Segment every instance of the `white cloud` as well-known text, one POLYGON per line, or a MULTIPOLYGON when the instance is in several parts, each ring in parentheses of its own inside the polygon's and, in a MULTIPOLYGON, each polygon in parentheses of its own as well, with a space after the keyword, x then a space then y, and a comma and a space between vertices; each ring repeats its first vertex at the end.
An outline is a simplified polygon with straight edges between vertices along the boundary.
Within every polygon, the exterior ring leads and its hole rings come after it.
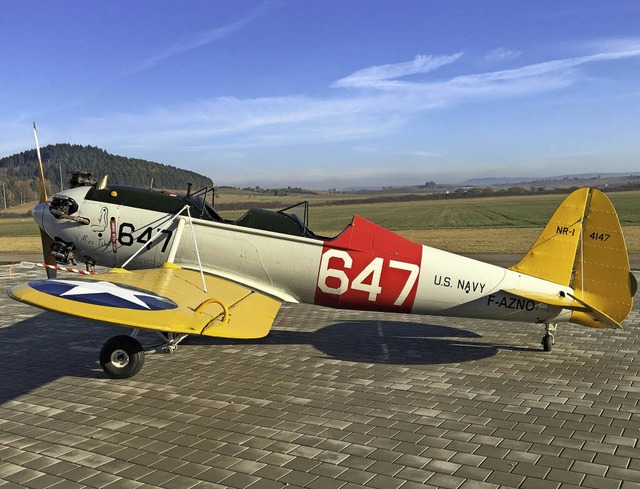
POLYGON ((358 71, 333 83, 332 87, 346 88, 344 87, 359 88, 391 89, 400 87, 402 83, 394 80, 411 75, 431 72, 445 65, 453 63, 464 54, 460 52, 452 55, 439 56, 423 55, 417 55, 413 61, 369 67, 358 71))
POLYGON ((393 148, 387 146, 359 145, 352 147, 352 152, 357 153, 375 155, 384 155, 401 156, 416 157, 422 159, 440 158, 446 156, 449 152, 414 149, 404 150, 393 149, 393 148))
POLYGON ((167 59, 180 54, 206 45, 224 38, 240 30, 259 17, 271 6, 271 2, 267 1, 261 4, 241 19, 231 23, 205 31, 189 34, 182 39, 167 47, 158 53, 144 60, 136 67, 128 73, 135 73, 147 70, 157 65, 167 59))
POLYGON ((517 59, 523 54, 519 51, 506 48, 502 47, 493 50, 486 54, 485 59, 490 62, 499 62, 517 59))
POLYGON ((430 151, 424 150, 407 150, 409 151, 404 151, 397 153, 403 155, 429 159, 436 158, 441 158, 447 155, 449 152, 430 151))
MULTIPOLYGON (((300 95, 244 99, 235 97, 213 98, 170 107, 156 107, 141 113, 110 113, 98 118, 76 121, 74 140, 85 141, 115 150, 119 147, 137 145, 141 148, 154 148, 175 154, 183 147, 185 153, 208 147, 240 154, 251 148, 356 141, 362 144, 367 140, 398 132, 415 115, 439 107, 444 107, 482 100, 523 97, 565 88, 587 77, 584 72, 590 64, 640 57, 640 41, 627 40, 623 42, 602 44, 599 51, 587 55, 546 61, 505 70, 466 74, 433 81, 429 80, 405 82, 397 80, 415 74, 425 74, 461 59, 462 53, 438 56, 418 55, 412 61, 364 68, 335 82, 332 86, 350 90, 337 90, 325 98, 300 95)), ((435 156, 430 150, 422 156, 435 156)))

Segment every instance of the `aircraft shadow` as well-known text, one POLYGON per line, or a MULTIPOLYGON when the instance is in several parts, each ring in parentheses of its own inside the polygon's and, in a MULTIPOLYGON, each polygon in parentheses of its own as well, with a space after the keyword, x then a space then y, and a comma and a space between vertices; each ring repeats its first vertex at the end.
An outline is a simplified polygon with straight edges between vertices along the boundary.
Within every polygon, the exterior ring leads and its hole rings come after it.
MULTIPOLYGON (((339 360, 380 364, 411 365, 428 365, 470 362, 494 356, 500 349, 529 350, 525 348, 505 346, 484 342, 481 335, 466 330, 431 324, 393 321, 367 320, 355 320, 334 323, 314 331, 294 331, 274 328, 266 338, 255 340, 233 340, 192 336, 182 343, 175 354, 180 356, 180 350, 199 345, 219 346, 224 345, 310 345, 322 355, 339 360)), ((2 377, 0 384, 0 404, 64 377, 74 377, 104 379, 104 374, 98 364, 97 358, 101 345, 111 336, 131 331, 118 326, 46 312, 0 329, 0 370, 2 377)), ((158 343, 158 337, 147 332, 140 335, 143 343, 158 343)))
MULTIPOLYGON (((474 341, 483 337, 475 333, 460 329, 430 324, 393 321, 367 320, 357 320, 335 323, 313 332, 304 332, 273 329, 267 337, 259 340, 250 340, 252 344, 276 345, 289 344, 310 344, 319 351, 333 358, 347 361, 404 365, 458 363, 473 361, 493 356, 500 350, 495 344, 474 341)), ((200 337, 190 337, 187 344, 242 344, 248 341, 200 337)))

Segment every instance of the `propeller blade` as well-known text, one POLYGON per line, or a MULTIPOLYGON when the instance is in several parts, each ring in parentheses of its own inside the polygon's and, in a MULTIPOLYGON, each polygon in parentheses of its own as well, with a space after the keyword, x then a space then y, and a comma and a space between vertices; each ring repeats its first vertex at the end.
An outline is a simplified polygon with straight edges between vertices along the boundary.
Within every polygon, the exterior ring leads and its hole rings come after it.
MULTIPOLYGON (((40 229, 43 254, 44 263, 51 266, 56 266, 57 262, 55 258, 48 253, 54 241, 44 230, 40 229)), ((57 273, 56 269, 46 268, 47 278, 57 278, 57 273)))
MULTIPOLYGON (((41 157, 39 144, 35 122, 34 121, 33 126, 38 162, 40 189, 39 202, 42 203, 48 201, 42 161, 41 157)), ((49 251, 54 241, 42 228, 40 228, 42 248, 44 263, 48 265, 55 266, 57 263, 54 257, 49 254, 49 251)), ((47 278, 56 278, 58 272, 54 269, 46 268, 47 278)))
POLYGON ((33 127, 37 154, 38 160, 39 178, 40 182, 40 194, 39 201, 40 203, 45 202, 48 200, 45 181, 43 166, 41 157, 39 144, 35 122, 33 122, 33 127))

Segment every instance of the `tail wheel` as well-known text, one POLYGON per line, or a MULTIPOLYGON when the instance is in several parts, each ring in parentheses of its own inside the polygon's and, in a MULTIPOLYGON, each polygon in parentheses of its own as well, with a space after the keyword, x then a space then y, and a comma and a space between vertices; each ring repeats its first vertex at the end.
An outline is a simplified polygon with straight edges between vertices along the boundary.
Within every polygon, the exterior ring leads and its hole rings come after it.
POLYGON ((553 335, 549 334, 544 335, 542 341, 543 350, 546 351, 551 351, 554 343, 554 339, 553 335))
POLYGON ((138 373, 144 364, 145 354, 139 341, 130 336, 124 335, 118 335, 107 340, 104 344, 101 350, 99 359, 101 367, 108 377, 116 379, 123 379, 132 377, 138 373))

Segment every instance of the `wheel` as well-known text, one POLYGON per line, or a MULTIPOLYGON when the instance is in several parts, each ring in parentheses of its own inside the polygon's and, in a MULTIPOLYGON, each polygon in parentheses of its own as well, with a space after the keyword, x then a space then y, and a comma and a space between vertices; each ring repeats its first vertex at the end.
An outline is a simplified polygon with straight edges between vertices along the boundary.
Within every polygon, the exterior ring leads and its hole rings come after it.
POLYGON ((549 334, 544 335, 542 341, 543 350, 546 351, 550 351, 552 350, 553 342, 553 336, 549 334))
POLYGON ((99 359, 101 367, 108 377, 116 379, 124 379, 132 377, 138 373, 144 364, 145 354, 139 341, 130 336, 124 335, 119 335, 111 338, 105 342, 101 350, 99 359))

